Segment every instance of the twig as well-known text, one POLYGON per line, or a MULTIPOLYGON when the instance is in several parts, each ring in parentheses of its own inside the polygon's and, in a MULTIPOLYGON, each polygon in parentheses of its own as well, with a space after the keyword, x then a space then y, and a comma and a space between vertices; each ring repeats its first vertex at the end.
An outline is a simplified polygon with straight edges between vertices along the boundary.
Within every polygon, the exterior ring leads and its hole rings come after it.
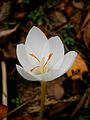
MULTIPOLYGON (((7 78, 6 65, 4 61, 1 62, 2 76, 2 103, 7 106, 7 78)), ((2 120, 7 120, 7 118, 6 118, 2 120)))
POLYGON ((86 91, 79 102, 74 110, 70 116, 71 117, 73 117, 79 110, 83 104, 85 100, 87 95, 87 92, 88 88, 86 91))

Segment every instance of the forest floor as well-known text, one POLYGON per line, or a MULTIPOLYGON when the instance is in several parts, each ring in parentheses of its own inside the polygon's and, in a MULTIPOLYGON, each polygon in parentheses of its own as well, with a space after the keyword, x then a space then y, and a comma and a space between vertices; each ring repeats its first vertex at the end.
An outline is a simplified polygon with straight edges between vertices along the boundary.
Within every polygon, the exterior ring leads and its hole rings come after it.
POLYGON ((10 0, 1 0, 0 3, 0 60, 1 64, 0 75, 0 119, 5 118, 3 117, 8 117, 8 120, 38 120, 38 116, 40 104, 40 86, 41 86, 39 82, 34 82, 28 81, 22 78, 18 73, 16 69, 16 65, 18 62, 16 54, 16 46, 20 43, 24 43, 29 30, 32 26, 36 26, 40 28, 44 32, 48 38, 58 35, 61 39, 64 44, 65 52, 72 50, 77 51, 78 55, 73 65, 69 71, 65 74, 52 82, 47 82, 47 90, 45 102, 45 106, 43 118, 47 120, 64 120, 62 119, 69 120, 90 120, 90 2, 83 0, 46 0, 48 1, 40 0, 16 0, 18 1, 10 0), (2 94, 5 95, 3 91, 3 82, 5 78, 7 86, 7 93, 6 97, 9 102, 5 106, 2 98, 2 94), (64 91, 64 95, 62 95, 62 88, 64 91), (56 92, 59 91, 59 94, 56 92))

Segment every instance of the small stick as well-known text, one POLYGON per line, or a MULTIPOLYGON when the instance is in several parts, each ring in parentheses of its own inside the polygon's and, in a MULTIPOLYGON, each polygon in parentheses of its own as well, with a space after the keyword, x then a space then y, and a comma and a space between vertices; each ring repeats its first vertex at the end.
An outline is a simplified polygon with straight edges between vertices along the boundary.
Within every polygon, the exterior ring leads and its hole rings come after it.
MULTIPOLYGON (((2 76, 2 103, 7 106, 8 102, 7 97, 7 78, 6 65, 4 61, 1 62, 2 76)), ((7 118, 2 119, 5 120, 7 120, 7 118)))

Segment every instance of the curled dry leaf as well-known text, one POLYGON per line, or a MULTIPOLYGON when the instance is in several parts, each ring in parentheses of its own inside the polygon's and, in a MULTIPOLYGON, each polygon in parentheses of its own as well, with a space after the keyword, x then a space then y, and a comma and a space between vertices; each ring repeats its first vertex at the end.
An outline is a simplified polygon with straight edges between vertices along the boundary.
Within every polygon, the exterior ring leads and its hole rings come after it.
POLYGON ((84 38, 83 39, 85 44, 87 48, 90 48, 90 12, 88 12, 83 23, 82 24, 80 29, 76 36, 78 39, 84 38), (83 30, 83 34, 81 34, 82 32, 83 30))
POLYGON ((77 1, 73 0, 72 3, 73 4, 75 8, 82 9, 83 9, 84 5, 84 2, 82 1, 81 0, 76 2, 77 1))
POLYGON ((83 35, 83 39, 87 48, 90 48, 90 20, 89 20, 85 28, 83 35))
POLYGON ((2 104, 0 104, 0 119, 7 114, 7 110, 8 110, 7 106, 6 106, 2 104))
POLYGON ((66 23, 67 21, 66 17, 60 12, 56 11, 55 13, 55 17, 62 23, 66 23))
POLYGON ((78 54, 74 63, 70 69, 69 71, 68 69, 67 76, 72 78, 72 80, 76 80, 80 78, 81 80, 82 78, 82 74, 87 71, 88 71, 87 65, 86 64, 82 57, 78 54))
POLYGON ((51 81, 47 83, 47 93, 49 97, 54 97, 56 99, 61 99, 63 97, 64 93, 64 87, 63 89, 62 84, 61 86, 58 80, 53 80, 55 81, 51 81))
POLYGON ((11 34, 16 31, 19 25, 18 23, 13 29, 11 29, 0 31, 0 38, 3 37, 7 36, 11 34))
MULTIPOLYGON (((0 22, 7 18, 10 13, 11 5, 11 1, 4 2, 4 0, 0 6, 0 22)), ((1 1, 0 0, 0 2, 1 2, 1 1)))

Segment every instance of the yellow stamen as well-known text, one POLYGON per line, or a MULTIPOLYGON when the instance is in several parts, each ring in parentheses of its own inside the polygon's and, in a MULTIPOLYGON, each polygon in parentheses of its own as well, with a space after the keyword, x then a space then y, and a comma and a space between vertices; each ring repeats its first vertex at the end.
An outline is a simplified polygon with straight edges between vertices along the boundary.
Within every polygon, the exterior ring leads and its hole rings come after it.
POLYGON ((48 59, 47 60, 43 67, 45 67, 47 65, 53 54, 54 53, 49 53, 48 59))
POLYGON ((35 70, 37 68, 41 66, 37 66, 35 67, 32 69, 31 68, 31 72, 35 70))
POLYGON ((29 54, 33 57, 40 63, 40 60, 33 54, 29 54))
POLYGON ((41 61, 33 54, 29 54, 36 59, 40 64, 40 66, 37 66, 32 69, 31 70, 32 73, 35 69, 36 70, 35 73, 38 74, 42 74, 48 71, 48 68, 46 66, 51 58, 53 54, 54 53, 49 53, 47 61, 45 63, 45 57, 42 58, 41 61), (38 68, 38 69, 37 70, 37 68, 38 68))

